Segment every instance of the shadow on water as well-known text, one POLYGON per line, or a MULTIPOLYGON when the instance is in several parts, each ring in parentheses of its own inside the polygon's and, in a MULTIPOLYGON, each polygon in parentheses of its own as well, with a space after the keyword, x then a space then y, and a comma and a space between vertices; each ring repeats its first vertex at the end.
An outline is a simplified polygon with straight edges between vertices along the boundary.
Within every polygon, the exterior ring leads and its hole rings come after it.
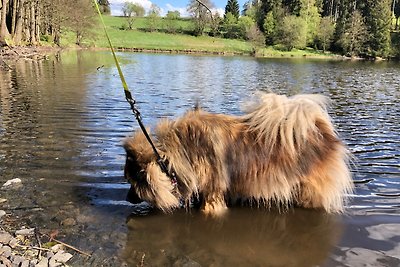
POLYGON ((132 215, 128 221, 128 237, 124 255, 128 263, 133 265, 142 262, 147 266, 305 266, 315 266, 324 263, 330 252, 340 238, 343 227, 337 217, 328 215, 314 211, 297 209, 284 214, 280 214, 276 212, 249 208, 231 208, 223 218, 216 218, 206 217, 200 212, 193 211, 189 214, 182 211, 169 215, 155 213, 144 216, 132 215))

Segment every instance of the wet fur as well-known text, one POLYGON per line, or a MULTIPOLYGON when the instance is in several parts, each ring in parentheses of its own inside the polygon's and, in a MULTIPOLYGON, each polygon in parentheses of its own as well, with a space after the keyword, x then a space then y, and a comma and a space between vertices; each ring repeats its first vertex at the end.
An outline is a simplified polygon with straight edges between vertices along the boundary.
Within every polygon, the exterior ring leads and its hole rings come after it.
POLYGON ((291 97, 273 94, 260 93, 259 101, 251 104, 243 116, 233 116, 209 113, 199 109, 187 112, 184 116, 174 121, 164 120, 158 124, 154 137, 160 153, 168 160, 170 169, 175 171, 178 177, 178 185, 175 189, 166 175, 160 170, 150 146, 140 131, 132 137, 127 139, 124 144, 127 154, 127 160, 125 168, 125 175, 138 197, 153 204, 162 210, 168 212, 180 206, 180 200, 187 204, 194 198, 201 199, 201 208, 208 214, 222 214, 228 203, 237 200, 248 200, 264 206, 286 208, 294 205, 309 208, 321 208, 328 212, 343 212, 347 194, 352 192, 352 181, 348 166, 348 151, 336 133, 326 109, 328 99, 319 95, 298 95, 291 97))

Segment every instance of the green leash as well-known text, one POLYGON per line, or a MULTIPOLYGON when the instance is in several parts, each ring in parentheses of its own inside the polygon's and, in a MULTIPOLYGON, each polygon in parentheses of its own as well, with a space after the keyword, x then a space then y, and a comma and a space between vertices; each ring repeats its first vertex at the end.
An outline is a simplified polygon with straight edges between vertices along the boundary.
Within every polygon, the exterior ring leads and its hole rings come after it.
POLYGON ((126 101, 130 104, 132 111, 135 116, 138 123, 142 131, 152 148, 154 153, 157 158, 157 162, 162 170, 171 180, 171 182, 175 187, 177 183, 176 175, 174 171, 168 171, 167 165, 164 159, 160 155, 157 150, 148 133, 142 121, 141 116, 139 110, 135 107, 136 102, 133 98, 131 92, 130 92, 124 76, 118 60, 116 56, 115 51, 107 31, 97 0, 93 0, 95 6, 100 18, 105 34, 114 59, 115 64, 117 68, 120 78, 125 93, 126 101))

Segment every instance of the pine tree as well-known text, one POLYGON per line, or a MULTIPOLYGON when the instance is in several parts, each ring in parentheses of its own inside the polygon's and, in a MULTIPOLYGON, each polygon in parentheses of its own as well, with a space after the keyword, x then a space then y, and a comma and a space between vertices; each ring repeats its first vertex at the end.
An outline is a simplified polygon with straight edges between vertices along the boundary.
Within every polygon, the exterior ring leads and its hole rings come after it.
POLYGON ((240 12, 239 9, 239 5, 237 0, 228 0, 227 4, 225 8, 225 15, 229 13, 230 13, 238 19, 239 17, 240 12))
POLYGON ((382 0, 378 1, 374 0, 367 0, 365 6, 364 15, 368 29, 371 35, 368 43, 373 56, 387 56, 390 50, 391 42, 390 36, 391 20, 391 0, 382 0))

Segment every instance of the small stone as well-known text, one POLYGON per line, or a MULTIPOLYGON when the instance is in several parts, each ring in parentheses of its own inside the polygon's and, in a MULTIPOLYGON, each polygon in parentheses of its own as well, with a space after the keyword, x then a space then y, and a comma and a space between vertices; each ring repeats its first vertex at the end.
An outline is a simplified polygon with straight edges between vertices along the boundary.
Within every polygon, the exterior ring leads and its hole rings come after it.
POLYGON ((11 247, 7 246, 3 246, 0 250, 0 254, 2 257, 7 258, 11 256, 11 247))
POLYGON ((8 244, 12 238, 12 237, 9 233, 5 232, 0 232, 0 243, 4 244, 8 244))
POLYGON ((7 182, 3 184, 2 189, 7 189, 15 187, 22 185, 22 183, 21 179, 17 178, 9 180, 7 182))
POLYGON ((17 230, 15 233, 15 235, 20 235, 24 236, 29 235, 34 235, 35 228, 28 228, 30 229, 25 229, 17 230))
POLYGON ((46 258, 42 258, 42 260, 40 260, 40 262, 36 264, 36 267, 48 267, 48 259, 46 258))
POLYGON ((20 262, 21 264, 24 259, 23 258, 23 257, 16 255, 13 257, 12 263, 16 266, 19 266, 20 262))
POLYGON ((72 254, 64 252, 65 251, 61 251, 57 252, 53 258, 58 262, 65 263, 70 259, 72 258, 72 254))
POLYGON ((57 267, 62 265, 61 263, 57 262, 56 261, 54 257, 52 258, 50 258, 49 263, 49 267, 57 267))
POLYGON ((8 245, 12 248, 13 248, 17 247, 18 243, 18 240, 16 238, 12 238, 9 242, 8 245))
POLYGON ((21 263, 20 267, 29 267, 29 260, 25 260, 21 263))
POLYGON ((11 261, 8 259, 6 258, 8 257, 3 257, 2 260, 3 264, 8 267, 9 266, 13 266, 11 261))
POLYGON ((61 225, 66 226, 72 226, 76 224, 76 223, 75 219, 71 218, 68 218, 64 220, 61 222, 61 225))
POLYGON ((54 253, 50 251, 49 250, 46 254, 46 257, 49 259, 53 257, 54 257, 54 253))
POLYGON ((0 198, 0 204, 7 202, 7 199, 3 198, 0 198))
POLYGON ((6 212, 4 210, 0 210, 0 220, 5 214, 6 216, 6 212))
POLYGON ((56 253, 64 248, 63 245, 59 244, 57 244, 55 245, 50 248, 53 253, 56 253))

